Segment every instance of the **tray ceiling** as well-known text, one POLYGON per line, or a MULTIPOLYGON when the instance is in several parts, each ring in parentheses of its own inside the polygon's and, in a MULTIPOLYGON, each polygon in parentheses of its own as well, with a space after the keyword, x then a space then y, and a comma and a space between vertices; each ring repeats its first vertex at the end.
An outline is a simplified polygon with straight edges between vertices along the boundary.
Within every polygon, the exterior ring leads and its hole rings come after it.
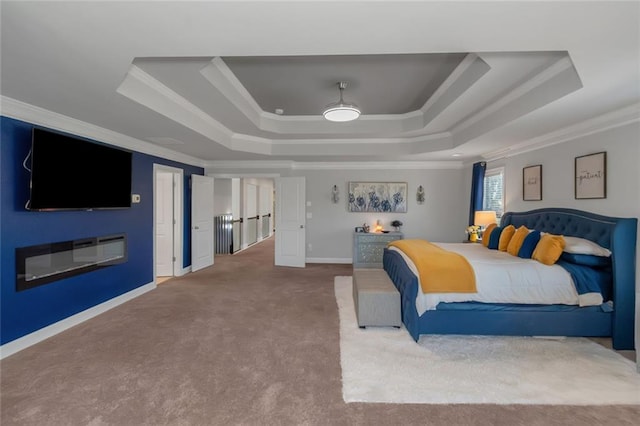
POLYGON ((203 164, 218 161, 325 161, 452 160, 485 158, 539 144, 556 142, 576 133, 638 120, 640 100, 640 4, 636 2, 341 2, 339 14, 331 2, 316 1, 304 2, 2 2, 2 114, 25 119, 36 112, 100 129, 104 142, 135 145, 136 149, 177 154, 203 164), (364 115, 350 123, 332 123, 322 119, 322 108, 338 99, 337 81, 348 81, 344 98, 359 105, 364 115))

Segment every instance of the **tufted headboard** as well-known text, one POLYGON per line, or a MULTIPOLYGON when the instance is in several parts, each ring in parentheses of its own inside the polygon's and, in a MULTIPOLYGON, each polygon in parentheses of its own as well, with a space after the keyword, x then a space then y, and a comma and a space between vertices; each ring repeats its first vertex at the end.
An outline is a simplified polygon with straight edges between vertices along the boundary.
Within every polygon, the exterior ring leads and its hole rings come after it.
POLYGON ((629 333, 628 327, 633 329, 635 321, 635 304, 636 246, 637 218, 628 218, 610 217, 573 209, 559 208, 544 208, 525 212, 508 212, 503 215, 501 221, 501 226, 513 225, 517 228, 522 225, 528 228, 559 235, 580 237, 593 241, 602 246, 611 250, 613 281, 614 323, 613 328, 614 340, 617 338, 626 341, 619 344, 633 347, 633 332, 629 333), (626 331, 622 332, 623 327, 626 331))

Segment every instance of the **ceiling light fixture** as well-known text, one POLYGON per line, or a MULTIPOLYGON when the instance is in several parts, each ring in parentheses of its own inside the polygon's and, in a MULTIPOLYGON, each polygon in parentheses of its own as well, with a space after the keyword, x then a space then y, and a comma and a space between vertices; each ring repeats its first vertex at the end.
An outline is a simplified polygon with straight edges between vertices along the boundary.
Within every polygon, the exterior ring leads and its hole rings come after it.
POLYGON ((361 112, 355 103, 346 103, 343 99, 343 90, 347 87, 347 82, 338 82, 337 84, 339 89, 340 95, 339 101, 328 105, 325 109, 323 113, 324 118, 330 121, 337 122, 345 122, 355 120, 360 116, 361 112))

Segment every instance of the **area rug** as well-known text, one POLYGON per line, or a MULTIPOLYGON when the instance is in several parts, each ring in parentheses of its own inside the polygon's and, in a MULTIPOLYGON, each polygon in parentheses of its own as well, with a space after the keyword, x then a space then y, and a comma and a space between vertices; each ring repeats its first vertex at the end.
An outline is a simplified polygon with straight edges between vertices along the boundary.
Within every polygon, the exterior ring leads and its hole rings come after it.
POLYGON ((351 277, 337 276, 334 283, 340 319, 340 348, 344 402, 437 404, 550 404, 583 405, 640 404, 640 376, 634 363, 619 354, 585 338, 554 338, 438 335, 422 336, 417 344, 410 336, 405 328, 370 327, 363 329, 358 328, 353 301, 351 277))

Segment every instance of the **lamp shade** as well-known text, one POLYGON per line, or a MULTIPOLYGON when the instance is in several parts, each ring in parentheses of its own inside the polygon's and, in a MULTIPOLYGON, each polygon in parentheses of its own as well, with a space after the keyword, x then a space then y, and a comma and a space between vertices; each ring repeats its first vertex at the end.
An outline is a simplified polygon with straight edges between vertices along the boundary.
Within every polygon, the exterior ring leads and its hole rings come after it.
POLYGON ((474 225, 485 227, 490 224, 497 223, 496 211, 476 211, 474 217, 474 225))
POLYGON ((351 121, 357 119, 360 115, 360 111, 355 105, 351 104, 337 104, 328 106, 326 110, 323 113, 324 118, 330 121, 337 122, 344 122, 351 121))
POLYGON ((339 101, 328 105, 323 112, 323 117, 329 121, 338 122, 346 122, 354 120, 360 116, 361 112, 357 105, 352 103, 348 103, 343 100, 343 92, 347 85, 347 82, 342 81, 337 83, 340 95, 339 101))

